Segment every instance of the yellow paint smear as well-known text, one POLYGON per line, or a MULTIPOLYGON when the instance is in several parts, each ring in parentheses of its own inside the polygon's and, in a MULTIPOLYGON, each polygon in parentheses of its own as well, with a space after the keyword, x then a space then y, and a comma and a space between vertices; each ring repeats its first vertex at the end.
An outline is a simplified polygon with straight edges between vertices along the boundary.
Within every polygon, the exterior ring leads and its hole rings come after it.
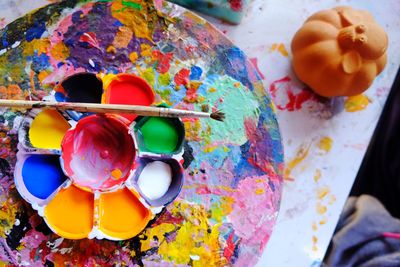
POLYGON ((314 177, 314 182, 315 182, 317 183, 320 179, 322 176, 321 170, 317 169, 316 169, 315 173, 313 179, 314 177))
POLYGON ((108 236, 117 239, 126 239, 134 237, 143 230, 151 218, 151 214, 133 194, 129 189, 126 188, 110 193, 101 194, 99 200, 99 229, 108 236))
POLYGON ((312 248, 313 251, 317 251, 318 249, 317 245, 318 241, 318 238, 316 236, 312 236, 312 245, 313 243, 312 248))
POLYGON ((326 152, 329 152, 331 150, 333 141, 330 137, 326 137, 326 136, 321 138, 318 144, 318 148, 326 152))
POLYGON ((53 58, 59 61, 63 61, 69 56, 70 52, 68 47, 62 42, 56 44, 52 47, 50 52, 53 58))
POLYGON ((325 217, 318 222, 320 223, 318 224, 323 225, 327 223, 327 218, 325 217))
POLYGON ((287 57, 288 57, 288 51, 286 49, 284 44, 283 43, 277 44, 279 43, 276 43, 272 45, 269 51, 270 52, 279 52, 282 56, 287 57))
POLYGON ((322 204, 318 202, 316 206, 317 213, 321 215, 325 214, 327 211, 327 207, 322 204))
POLYGON ((325 186, 326 187, 319 188, 317 191, 317 196, 319 200, 322 200, 323 199, 328 195, 330 191, 329 187, 325 186))
POLYGON ((56 233, 63 237, 71 239, 79 239, 87 237, 91 231, 93 226, 94 194, 82 190, 74 186, 71 186, 60 191, 50 202, 46 207, 44 211, 44 216, 47 222, 56 233))
POLYGON ((298 151, 295 158, 289 161, 284 172, 284 179, 286 179, 290 180, 291 177, 290 176, 293 169, 297 167, 308 155, 310 147, 310 145, 306 146, 302 146, 298 151))
POLYGON ((42 111, 35 117, 29 130, 29 138, 32 145, 37 148, 48 149, 61 149, 61 143, 64 136, 70 126, 63 116, 55 110, 48 109, 42 111))
POLYGON ((133 33, 131 29, 127 27, 121 26, 116 34, 114 39, 113 42, 113 46, 117 48, 123 48, 127 47, 131 40, 133 35, 133 33))
POLYGON ((348 112, 355 112, 360 111, 366 109, 370 102, 369 98, 366 96, 362 94, 361 95, 353 96, 347 98, 344 104, 345 110, 348 112))

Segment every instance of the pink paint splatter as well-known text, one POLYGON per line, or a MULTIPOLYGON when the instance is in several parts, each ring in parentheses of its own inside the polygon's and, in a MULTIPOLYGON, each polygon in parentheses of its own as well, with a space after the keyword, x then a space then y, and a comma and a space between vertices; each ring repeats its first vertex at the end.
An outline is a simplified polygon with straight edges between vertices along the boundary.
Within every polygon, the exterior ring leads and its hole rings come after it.
POLYGON ((98 41, 95 33, 93 32, 87 32, 85 33, 84 33, 80 36, 79 41, 82 42, 88 43, 90 46, 95 48, 100 49, 100 45, 98 41))
POLYGON ((285 77, 281 79, 273 82, 270 87, 270 91, 276 105, 278 109, 290 111, 294 111, 302 109, 304 103, 317 100, 316 96, 313 92, 306 89, 301 89, 296 87, 292 85, 290 77, 285 77))
POLYGON ((172 59, 173 55, 173 53, 167 53, 165 54, 160 51, 156 50, 158 51, 153 51, 153 56, 155 56, 157 61, 157 71, 162 74, 163 74, 167 73, 170 68, 170 63, 172 59))
POLYGON ((262 79, 263 79, 264 81, 265 77, 260 70, 258 66, 258 59, 256 58, 251 58, 249 59, 254 66, 257 72, 261 78, 262 79))
POLYGON ((5 18, 0 18, 0 29, 4 28, 6 24, 6 22, 5 18))
MULTIPOLYGON (((235 199, 235 201, 232 207, 232 211, 228 216, 233 225, 236 235, 242 238, 242 242, 246 244, 257 245, 258 243, 260 251, 262 251, 270 236, 275 220, 275 216, 266 216, 266 214, 274 214, 276 210, 279 200, 276 196, 277 194, 271 188, 268 182, 270 178, 266 175, 257 177, 249 177, 240 181, 237 190, 230 195, 235 199)), ((274 189, 277 190, 279 186, 274 189)))

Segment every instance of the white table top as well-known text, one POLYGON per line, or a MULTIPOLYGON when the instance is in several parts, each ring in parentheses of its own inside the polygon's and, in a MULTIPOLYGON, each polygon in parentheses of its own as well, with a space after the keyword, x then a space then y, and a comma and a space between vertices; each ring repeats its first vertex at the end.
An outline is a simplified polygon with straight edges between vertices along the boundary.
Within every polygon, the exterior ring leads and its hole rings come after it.
MULTIPOLYGON (((276 226, 262 258, 257 266, 314 266, 320 263, 326 251, 343 206, 356 176, 400 63, 400 2, 396 0, 377 1, 371 0, 327 0, 323 1, 305 0, 253 0, 242 23, 238 26, 232 26, 210 19, 255 61, 264 79, 266 88, 275 92, 272 97, 278 108, 277 112, 285 149, 286 175, 281 207, 276 226), (299 96, 294 104, 288 100, 288 92, 292 92, 295 96, 301 93, 304 86, 296 78, 291 69, 290 60, 290 42, 292 37, 308 16, 319 10, 334 7, 339 5, 349 5, 357 8, 369 10, 388 33, 389 37, 388 63, 385 70, 375 81, 372 87, 362 96, 350 99, 342 98, 330 102, 315 98, 306 94, 302 102, 299 96)), ((54 1, 38 0, 34 1, 24 0, 2 0, 0 4, 0 28, 14 19, 31 10, 54 1)))
POLYGON ((216 25, 234 41, 251 58, 257 60, 258 68, 264 77, 265 85, 270 91, 276 89, 276 93, 273 99, 278 108, 278 118, 284 146, 287 179, 285 181, 280 211, 277 222, 262 258, 257 266, 318 266, 325 254, 342 209, 356 176, 398 69, 400 61, 400 2, 396 0, 377 1, 371 0, 360 1, 354 0, 341 1, 333 0, 320 1, 308 0, 254 0, 240 26, 232 26, 213 20, 216 25), (378 22, 387 32, 389 36, 388 63, 385 69, 370 88, 362 96, 348 100, 344 98, 334 100, 330 103, 315 99, 309 99, 292 111, 286 92, 292 92, 296 95, 300 94, 305 86, 297 80, 291 68, 291 57, 290 46, 291 38, 308 17, 315 12, 341 5, 346 5, 370 11, 378 22), (358 110, 350 112, 342 107, 347 104, 348 108, 353 102, 358 110))

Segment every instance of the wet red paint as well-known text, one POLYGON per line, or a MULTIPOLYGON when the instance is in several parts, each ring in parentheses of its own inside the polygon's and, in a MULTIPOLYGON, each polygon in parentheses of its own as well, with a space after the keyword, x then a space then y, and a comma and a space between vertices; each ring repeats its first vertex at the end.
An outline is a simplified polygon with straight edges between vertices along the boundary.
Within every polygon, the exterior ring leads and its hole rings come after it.
POLYGON ((183 68, 185 69, 182 69, 176 74, 174 78, 175 84, 178 88, 181 85, 187 86, 189 83, 189 79, 190 71, 191 70, 183 68))
MULTIPOLYGON (((111 104, 119 104, 138 105, 149 106, 154 103, 155 97, 154 92, 150 86, 146 81, 139 77, 131 74, 119 74, 110 84, 106 90, 105 95, 105 102, 111 104)), ((131 122, 138 116, 135 115, 120 114, 131 122)))
POLYGON ((62 156, 63 166, 66 173, 74 182, 78 186, 84 187, 90 190, 104 190, 109 189, 124 182, 129 176, 131 171, 135 168, 135 146, 133 138, 129 132, 130 130, 128 126, 116 116, 108 115, 91 115, 80 120, 77 125, 66 133, 62 142, 62 156), (113 170, 118 170, 119 174, 117 177, 113 175, 113 170))
POLYGON ((317 100, 317 96, 313 92, 306 89, 299 89, 291 85, 291 81, 290 77, 285 77, 281 79, 273 82, 270 87, 270 91, 273 98, 275 104, 279 110, 295 111, 301 109, 304 103, 308 101, 317 100), (283 90, 287 98, 285 101, 281 101, 278 97, 278 90, 281 96, 283 90), (298 90, 300 92, 294 92, 298 90))
POLYGON ((93 32, 86 32, 81 35, 79 39, 80 42, 85 42, 92 46, 93 47, 100 49, 100 46, 95 33, 93 32))
POLYGON ((156 50, 158 51, 153 51, 153 56, 156 58, 157 62, 157 67, 156 69, 159 73, 164 74, 170 69, 170 63, 172 59, 173 55, 173 53, 167 53, 165 54, 160 51, 156 50))
POLYGON ((234 235, 233 231, 229 236, 226 242, 226 247, 224 248, 223 255, 229 262, 234 253, 235 249, 235 244, 233 240, 234 236, 234 235))
POLYGON ((251 58, 249 59, 255 68, 257 72, 261 78, 262 79, 263 79, 264 81, 265 77, 260 70, 258 66, 258 59, 256 58, 251 58))

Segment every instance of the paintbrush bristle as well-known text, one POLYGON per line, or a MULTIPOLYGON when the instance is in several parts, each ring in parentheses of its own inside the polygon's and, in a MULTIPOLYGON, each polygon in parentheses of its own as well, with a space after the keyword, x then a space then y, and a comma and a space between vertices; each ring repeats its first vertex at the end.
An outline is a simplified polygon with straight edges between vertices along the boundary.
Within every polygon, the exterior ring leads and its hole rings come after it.
POLYGON ((211 118, 215 120, 223 122, 225 118, 225 113, 224 113, 220 110, 218 110, 210 114, 210 118, 211 118))

